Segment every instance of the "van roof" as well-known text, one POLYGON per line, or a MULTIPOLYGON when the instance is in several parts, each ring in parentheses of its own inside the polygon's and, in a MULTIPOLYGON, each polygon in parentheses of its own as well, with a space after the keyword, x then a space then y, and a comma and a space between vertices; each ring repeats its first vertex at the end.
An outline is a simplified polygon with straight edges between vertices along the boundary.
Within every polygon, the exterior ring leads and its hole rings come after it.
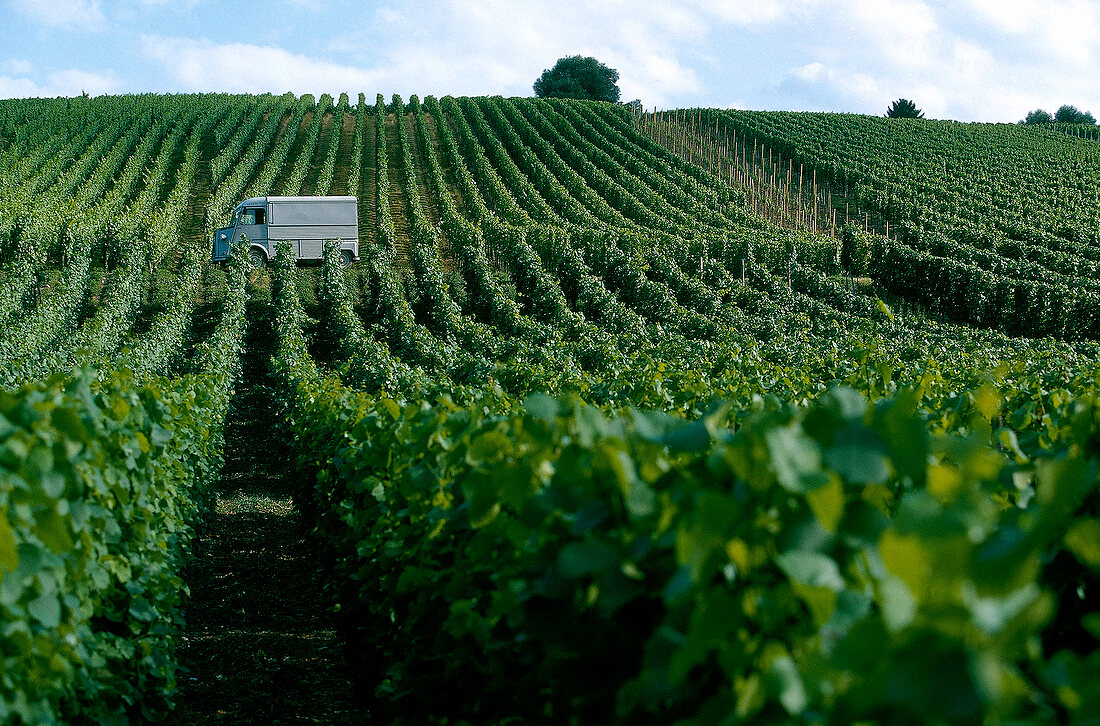
POLYGON ((352 196, 335 196, 315 195, 313 196, 273 196, 253 197, 245 200, 238 204, 236 208, 248 206, 260 206, 272 202, 295 202, 320 200, 333 201, 348 201, 357 202, 356 197, 352 196))

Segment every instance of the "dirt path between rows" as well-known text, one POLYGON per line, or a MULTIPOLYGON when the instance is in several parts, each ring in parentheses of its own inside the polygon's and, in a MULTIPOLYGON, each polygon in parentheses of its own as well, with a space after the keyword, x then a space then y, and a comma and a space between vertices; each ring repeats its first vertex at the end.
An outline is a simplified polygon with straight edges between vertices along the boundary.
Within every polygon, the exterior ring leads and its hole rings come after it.
POLYGON ((347 677, 343 652, 334 628, 332 614, 317 574, 315 553, 293 503, 285 451, 281 451, 272 424, 274 419, 265 364, 272 345, 269 304, 255 301, 249 303, 249 323, 243 360, 245 369, 227 424, 225 469, 219 486, 216 511, 199 538, 194 564, 185 575, 192 593, 186 611, 187 625, 181 650, 180 697, 168 724, 369 724, 369 715, 357 702, 355 687, 347 677))

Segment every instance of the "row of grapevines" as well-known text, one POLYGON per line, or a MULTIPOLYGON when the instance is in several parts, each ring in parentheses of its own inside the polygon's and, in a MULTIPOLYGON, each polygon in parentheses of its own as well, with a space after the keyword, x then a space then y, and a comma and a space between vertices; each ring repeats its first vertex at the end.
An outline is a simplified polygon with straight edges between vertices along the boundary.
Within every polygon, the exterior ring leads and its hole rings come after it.
POLYGON ((294 97, 289 94, 280 98, 279 102, 268 111, 266 119, 260 129, 251 139, 246 149, 235 153, 232 147, 227 148, 212 160, 211 183, 213 191, 208 201, 206 212, 206 228, 211 229, 226 223, 231 210, 241 199, 245 189, 264 168, 269 150, 276 139, 281 125, 293 118, 293 109, 296 104, 294 97), (230 167, 223 178, 219 178, 214 171, 230 167))
POLYGON ((313 193, 320 195, 330 193, 335 175, 336 162, 344 116, 349 110, 349 101, 346 93, 342 93, 338 102, 332 109, 333 119, 328 144, 319 174, 313 185, 313 193))
POLYGON ((360 93, 358 101, 352 151, 350 159, 346 194, 359 198, 362 170, 362 161, 364 157, 365 133, 368 107, 365 100, 365 94, 360 93))
POLYGON ((283 194, 296 195, 302 193, 313 156, 320 137, 324 119, 326 113, 331 112, 333 101, 331 95, 324 94, 316 105, 309 103, 309 109, 306 113, 311 115, 312 119, 298 156, 293 162, 290 175, 283 180, 282 185, 283 194))
POLYGON ((1091 180, 1097 160, 1095 144, 1011 125, 956 124, 941 122, 891 124, 883 119, 823 114, 751 114, 731 112, 717 115, 718 123, 747 136, 760 138, 788 154, 819 169, 823 175, 847 186, 862 206, 887 215, 897 227, 941 231, 958 240, 996 249, 1003 246, 1037 263, 1080 255, 1095 259, 1100 248, 1091 229, 1098 190, 1091 180), (985 153, 989 148, 999 151, 994 157, 985 153))
POLYGON ((19 389, 0 392, 0 451, 0 492, 7 505, 0 512, 0 567, 5 595, 0 606, 6 626, 0 638, 4 655, 0 709, 4 721, 27 723, 126 723, 157 718, 170 707, 177 691, 175 658, 185 587, 181 575, 196 520, 209 505, 209 487, 219 468, 223 425, 236 374, 244 323, 244 255, 238 251, 231 269, 231 286, 223 318, 210 342, 201 372, 176 379, 153 378, 139 384, 124 367, 96 373, 90 369, 39 380, 19 389))
MULTIPOLYGON (((91 212, 106 214, 110 207, 96 205, 81 224, 74 224, 72 233, 79 254, 66 269, 73 268, 58 290, 60 295, 43 300, 34 313, 19 321, 24 334, 1 343, 5 363, 3 374, 7 384, 41 377, 46 371, 63 369, 79 350, 94 356, 111 351, 132 322, 132 315, 143 293, 144 283, 153 261, 164 255, 163 248, 176 243, 180 223, 191 188, 198 158, 201 130, 214 120, 212 116, 199 130, 186 155, 187 161, 176 179, 175 189, 164 208, 157 210, 162 189, 176 172, 172 166, 177 146, 191 130, 189 123, 180 124, 167 138, 151 168, 144 190, 122 220, 105 223, 91 212), (129 244, 115 241, 122 249, 123 261, 103 295, 111 302, 74 338, 58 345, 70 333, 76 330, 86 296, 91 251, 101 244, 96 234, 108 234, 108 225, 116 229, 115 235, 128 238, 129 244)), ((112 204, 109 194, 103 205, 112 204)))
POLYGON ((273 192, 276 182, 283 170, 299 132, 304 115, 313 105, 311 98, 305 97, 298 100, 289 118, 280 119, 281 131, 273 145, 265 151, 255 152, 263 161, 262 167, 253 180, 247 185, 244 197, 264 196, 273 192))
POLYGON ((390 194, 388 156, 385 121, 386 117, 385 103, 382 94, 377 94, 375 108, 375 164, 377 225, 376 238, 381 248, 391 255, 396 252, 394 224, 390 204, 390 194))
POLYGON ((560 225, 563 221, 538 193, 527 178, 511 159, 500 141, 491 130, 477 106, 468 99, 457 100, 445 96, 441 103, 445 112, 454 126, 458 147, 490 207, 503 218, 514 224, 523 224, 530 220, 543 224, 560 225), (501 183, 494 183, 494 177, 498 177, 501 183))

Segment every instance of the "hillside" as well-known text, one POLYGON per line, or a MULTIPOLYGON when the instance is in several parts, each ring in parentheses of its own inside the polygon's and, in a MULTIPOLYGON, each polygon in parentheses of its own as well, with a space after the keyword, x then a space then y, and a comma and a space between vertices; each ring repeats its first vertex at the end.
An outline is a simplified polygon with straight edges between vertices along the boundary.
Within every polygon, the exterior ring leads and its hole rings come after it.
MULTIPOLYGON (((0 714, 35 722, 77 713, 101 721, 167 710, 179 694, 175 668, 196 528, 217 533, 222 463, 248 457, 225 446, 259 445, 279 466, 310 540, 326 584, 317 609, 336 612, 349 674, 374 718, 408 724, 437 719, 657 722, 917 720, 959 723, 1002 718, 1086 722, 1096 711, 1097 476, 1098 234, 1100 155, 1096 142, 1052 130, 833 115, 698 110, 636 116, 610 104, 494 98, 352 98, 274 96, 136 96, 0 102, 0 461, 0 609, 5 670, 0 714), (350 194, 359 197, 360 262, 345 271, 332 248, 321 266, 295 266, 285 250, 271 269, 246 270, 242 250, 222 269, 208 264, 210 235, 242 198, 268 194, 350 194)), ((253 451, 248 476, 267 476, 253 451)))
POLYGON ((1025 335, 1096 339, 1097 259, 1100 254, 1100 183, 1095 173, 1100 161, 1095 128, 915 122, 836 114, 756 113, 697 110, 683 112, 681 127, 702 132, 712 144, 733 142, 743 156, 749 142, 775 152, 775 168, 812 169, 821 197, 818 202, 891 239, 857 264, 893 294, 919 300, 959 321, 1025 335), (953 279, 956 290, 943 290, 944 279, 953 279), (988 290, 989 301, 975 293, 988 290))

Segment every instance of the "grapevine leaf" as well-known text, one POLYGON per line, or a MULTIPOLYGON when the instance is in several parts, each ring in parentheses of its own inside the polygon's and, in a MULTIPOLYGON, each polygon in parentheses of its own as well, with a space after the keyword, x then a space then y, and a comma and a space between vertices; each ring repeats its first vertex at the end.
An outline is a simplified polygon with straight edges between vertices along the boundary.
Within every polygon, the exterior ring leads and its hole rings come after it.
POLYGON ((19 561, 17 547, 12 529, 5 510, 0 516, 0 567, 6 568, 9 572, 15 570, 18 566, 19 561))
POLYGON ((1082 563, 1092 568, 1100 568, 1100 521, 1091 518, 1074 522, 1064 536, 1065 544, 1082 563))

